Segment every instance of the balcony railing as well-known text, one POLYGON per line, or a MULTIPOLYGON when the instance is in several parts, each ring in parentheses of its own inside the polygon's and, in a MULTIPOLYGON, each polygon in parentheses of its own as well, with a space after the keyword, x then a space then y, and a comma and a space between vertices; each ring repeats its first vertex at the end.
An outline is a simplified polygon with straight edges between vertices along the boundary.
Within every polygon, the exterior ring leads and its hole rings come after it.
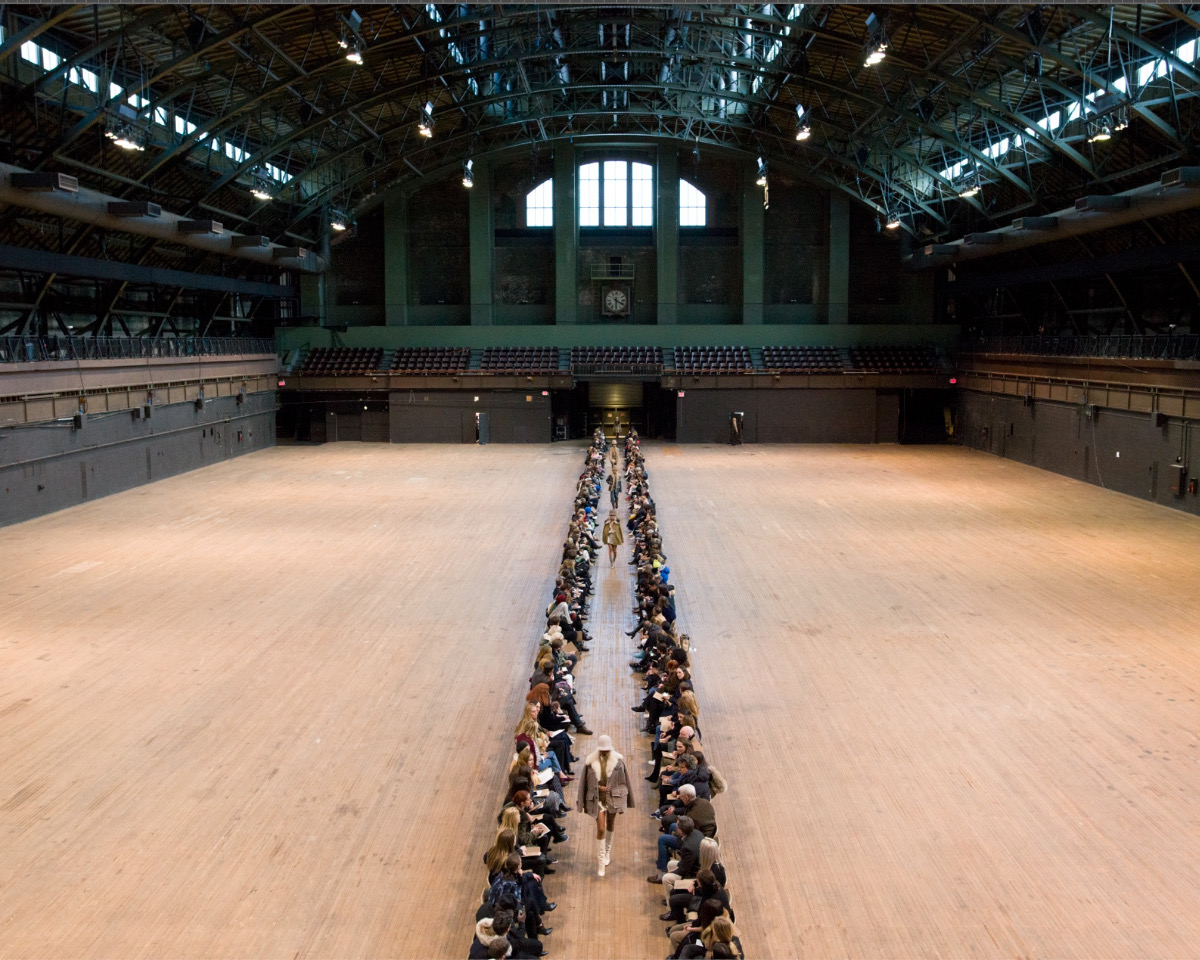
POLYGON ((0 337, 0 363, 19 363, 53 361, 140 359, 275 354, 275 341, 270 338, 223 338, 201 337, 196 338, 38 337, 0 337))
POLYGON ((1158 335, 1085 336, 1018 336, 974 338, 963 342, 961 350, 963 354, 1001 354, 1033 356, 1132 359, 1200 360, 1200 335, 1158 335))

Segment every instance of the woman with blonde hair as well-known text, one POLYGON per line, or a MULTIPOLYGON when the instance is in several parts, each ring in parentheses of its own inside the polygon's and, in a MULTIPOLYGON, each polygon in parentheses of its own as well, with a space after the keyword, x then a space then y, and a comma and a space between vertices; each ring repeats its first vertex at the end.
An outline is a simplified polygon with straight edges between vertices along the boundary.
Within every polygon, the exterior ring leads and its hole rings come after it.
POLYGON ((695 721, 699 719, 700 711, 697 699, 693 690, 688 689, 683 691, 680 695, 678 703, 678 711, 681 716, 679 723, 680 726, 691 726, 698 731, 699 729, 695 721), (682 714, 687 714, 692 718, 692 722, 688 723, 682 719, 682 714))
POLYGON ((701 842, 700 846, 699 869, 710 869, 724 888, 727 883, 726 869, 720 859, 720 845, 716 839, 706 837, 701 842))
POLYGON ((549 866, 551 859, 548 855, 550 837, 548 833, 544 833, 540 836, 534 833, 532 822, 514 802, 502 810, 500 821, 500 830, 510 830, 515 834, 517 848, 536 847, 542 852, 536 855, 529 855, 522 849, 515 850, 522 856, 522 867, 540 873, 555 873, 549 866))
POLYGON ((744 957, 738 941, 732 921, 727 917, 722 915, 715 918, 706 928, 701 931, 699 943, 685 945, 679 955, 686 960, 697 958, 744 957))
POLYGON ((492 847, 485 853, 484 861, 488 871, 488 882, 490 886, 503 868, 508 856, 516 850, 516 834, 514 830, 501 827, 497 833, 492 847))

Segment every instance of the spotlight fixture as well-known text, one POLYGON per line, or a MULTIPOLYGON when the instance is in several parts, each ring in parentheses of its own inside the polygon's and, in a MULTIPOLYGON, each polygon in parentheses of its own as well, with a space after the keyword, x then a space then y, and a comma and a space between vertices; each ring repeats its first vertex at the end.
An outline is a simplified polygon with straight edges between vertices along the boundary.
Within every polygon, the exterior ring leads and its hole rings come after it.
POLYGON ((269 201, 273 199, 270 179, 260 171, 256 171, 252 176, 251 195, 261 201, 269 201))
POLYGON ((145 135, 129 124, 123 123, 114 128, 110 128, 105 131, 106 137, 114 142, 120 148, 129 151, 143 152, 145 148, 145 135))
POLYGON ((1088 134, 1087 141, 1089 143, 1105 142, 1112 138, 1113 126, 1109 120, 1105 119, 1096 121, 1089 121, 1087 127, 1088 134))
POLYGON ((889 215, 889 216, 885 225, 885 229, 892 230, 898 229, 901 225, 900 219, 894 215, 889 215))
POLYGON ((864 66, 869 67, 877 65, 885 59, 888 48, 888 41, 885 24, 875 13, 870 13, 865 21, 867 37, 863 50, 864 60, 864 66))
POLYGON ((975 183, 967 186, 959 192, 958 197, 966 199, 978 195, 981 191, 979 184, 975 183))
POLYGON ((470 189, 474 186, 473 169, 473 160, 469 159, 463 163, 462 184, 464 188, 470 189))
POLYGON ((356 65, 362 65, 364 61, 364 53, 361 41, 356 40, 349 45, 345 56, 347 60, 356 65))
POLYGON ((807 139, 811 136, 811 125, 805 120, 806 110, 803 104, 797 103, 795 110, 797 117, 797 130, 795 138, 798 141, 803 141, 807 139))
POLYGON ((756 185, 762 187, 766 187, 768 183, 768 174, 767 161, 760 156, 757 161, 758 165, 756 180, 756 185))
POLYGON ((421 117, 418 122, 418 133, 423 137, 428 138, 432 138, 434 134, 433 105, 429 100, 425 105, 421 112, 421 117))
POLYGON ((339 210, 333 210, 331 213, 330 225, 332 229, 338 232, 344 232, 349 227, 349 219, 345 213, 339 210))

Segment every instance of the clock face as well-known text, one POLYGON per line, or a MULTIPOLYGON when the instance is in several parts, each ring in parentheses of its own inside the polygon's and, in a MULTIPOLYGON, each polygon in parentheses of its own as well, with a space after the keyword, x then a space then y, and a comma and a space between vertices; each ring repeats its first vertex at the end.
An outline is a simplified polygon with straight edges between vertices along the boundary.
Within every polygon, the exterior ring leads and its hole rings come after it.
POLYGON ((627 303, 627 298, 625 293, 618 289, 613 289, 608 292, 605 299, 606 306, 612 312, 621 312, 625 310, 627 303))

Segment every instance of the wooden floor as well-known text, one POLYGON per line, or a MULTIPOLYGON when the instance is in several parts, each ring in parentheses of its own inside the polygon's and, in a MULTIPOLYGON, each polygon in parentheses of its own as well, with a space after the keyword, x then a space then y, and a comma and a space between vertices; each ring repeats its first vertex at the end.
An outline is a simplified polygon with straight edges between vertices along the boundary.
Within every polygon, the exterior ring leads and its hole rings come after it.
MULTIPOLYGON (((583 452, 580 447, 444 447, 341 444, 264 452, 0 531, 0 957, 465 957, 508 748, 583 452)), ((1200 957, 1200 521, 993 457, 945 448, 650 446, 647 458, 684 627, 693 636, 707 753, 733 784, 717 804, 740 930, 750 957, 1200 957)), ((654 847, 647 786, 623 820, 608 878, 596 879, 590 821, 572 813, 549 894, 561 902, 547 945, 553 957, 665 957, 657 892, 645 882, 654 847)), ((630 577, 600 563, 592 630, 598 642, 579 668, 584 716, 644 773, 645 744, 628 709, 635 687, 626 666, 630 577)))

